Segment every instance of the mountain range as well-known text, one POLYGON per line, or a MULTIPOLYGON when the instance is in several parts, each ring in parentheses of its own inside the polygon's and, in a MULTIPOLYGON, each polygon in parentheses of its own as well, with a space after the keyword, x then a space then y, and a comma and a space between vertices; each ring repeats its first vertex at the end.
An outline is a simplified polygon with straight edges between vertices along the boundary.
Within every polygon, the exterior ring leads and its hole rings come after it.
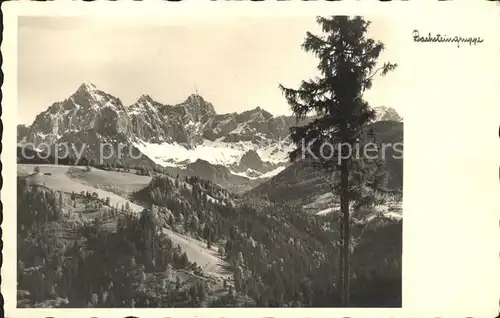
MULTIPOLYGON (((288 153, 294 147, 288 135, 291 127, 303 124, 291 116, 274 116, 260 107, 240 113, 217 114, 213 105, 198 94, 189 95, 184 102, 175 105, 161 104, 145 94, 131 105, 85 82, 67 99, 54 103, 38 115, 30 126, 18 126, 17 168, 18 272, 18 307, 110 308, 115 307, 340 307, 341 299, 339 291, 341 234, 338 225, 339 199, 330 188, 332 176, 304 161, 289 162, 288 153), (67 145, 74 153, 57 161, 53 157, 28 159, 33 155, 65 150, 67 145), (75 162, 75 155, 84 162, 75 162)), ((388 203, 352 213, 351 240, 351 307, 401 307, 402 210, 401 206, 402 160, 393 158, 390 147, 386 156, 387 187, 391 189, 388 203)), ((369 124, 377 143, 403 143, 403 125, 398 114, 388 108, 378 109, 377 120, 369 124)))
MULTIPOLYGON (((55 102, 44 111, 38 114, 30 126, 18 125, 18 145, 31 145, 38 150, 54 151, 57 144, 62 152, 64 144, 70 145, 69 149, 73 155, 81 151, 84 157, 100 163, 114 163, 150 167, 161 166, 173 173, 198 176, 239 192, 243 192, 252 188, 277 175, 290 166, 288 154, 294 147, 289 137, 289 127, 302 124, 292 116, 275 116, 260 107, 238 113, 218 114, 213 105, 198 94, 189 95, 184 102, 174 105, 160 103, 148 95, 142 95, 135 103, 125 106, 120 99, 101 90, 91 83, 82 83, 72 95, 61 101, 55 102)), ((394 109, 380 106, 377 110, 377 121, 400 123, 401 118, 394 109)), ((392 139, 402 138, 402 131, 398 130, 392 139)))

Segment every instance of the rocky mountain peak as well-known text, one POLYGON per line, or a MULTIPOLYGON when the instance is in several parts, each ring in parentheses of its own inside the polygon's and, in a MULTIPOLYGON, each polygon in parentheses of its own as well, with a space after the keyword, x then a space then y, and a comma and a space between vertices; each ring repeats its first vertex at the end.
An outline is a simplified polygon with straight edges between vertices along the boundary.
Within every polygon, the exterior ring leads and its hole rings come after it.
POLYGON ((402 117, 398 114, 396 110, 390 107, 384 106, 374 107, 376 114, 375 122, 380 121, 393 121, 400 122, 402 121, 402 117))
POLYGON ((252 149, 253 150, 249 150, 241 157, 240 161, 240 165, 245 166, 243 167, 249 168, 255 170, 259 170, 261 169, 263 164, 262 160, 256 151, 252 149))
MULTIPOLYGON (((102 107, 114 107, 120 110, 122 110, 123 107, 119 99, 103 91, 98 89, 95 85, 89 82, 83 82, 78 88, 73 95, 70 95, 69 102, 78 108, 81 106, 86 109, 92 109, 97 110, 102 107)), ((67 108, 70 105, 66 105, 67 108)))
POLYGON ((205 102, 204 98, 200 95, 197 93, 192 93, 186 98, 186 102, 205 102))
POLYGON ((72 98, 76 100, 82 101, 83 100, 91 100, 95 101, 98 100, 98 96, 99 94, 96 86, 93 84, 89 82, 85 82, 83 83, 82 83, 71 97, 72 98))
POLYGON ((188 96, 186 100, 182 103, 175 106, 174 107, 193 122, 205 122, 209 119, 215 117, 216 113, 214 106, 209 102, 205 100, 202 96, 196 93, 188 96))
POLYGON ((146 94, 142 94, 137 101, 139 103, 146 102, 153 103, 154 101, 150 95, 146 94))
MULTIPOLYGON (((270 113, 259 107, 241 113, 217 114, 214 105, 197 93, 191 94, 180 104, 165 104, 157 102, 149 94, 143 94, 133 103, 125 107, 119 99, 99 89, 93 83, 85 82, 79 86, 75 93, 62 101, 53 103, 48 109, 38 115, 26 134, 26 128, 18 127, 19 141, 34 142, 37 146, 41 143, 69 142, 74 144, 83 143, 98 147, 102 142, 117 143, 128 143, 144 154, 144 161, 151 160, 161 165, 196 171, 211 170, 206 165, 221 165, 206 177, 215 178, 232 175, 228 168, 246 176, 250 172, 254 178, 274 170, 282 163, 281 146, 277 149, 275 143, 288 135, 289 120, 284 117, 276 119, 270 113)), ((99 152, 98 148, 89 146, 86 153, 90 158, 99 152)))
POLYGON ((83 82, 79 87, 76 92, 78 93, 82 93, 87 92, 87 93, 91 92, 95 92, 97 89, 95 85, 93 83, 89 82, 83 82))
POLYGON ((259 106, 255 108, 247 111, 245 111, 238 115, 240 121, 266 121, 274 117, 273 116, 273 115, 265 110, 259 106))

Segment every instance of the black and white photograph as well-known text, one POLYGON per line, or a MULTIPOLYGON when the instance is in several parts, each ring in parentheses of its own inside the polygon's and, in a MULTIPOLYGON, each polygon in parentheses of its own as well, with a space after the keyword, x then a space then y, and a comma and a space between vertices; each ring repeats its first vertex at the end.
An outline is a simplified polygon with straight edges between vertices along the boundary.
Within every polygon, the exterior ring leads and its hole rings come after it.
POLYGON ((476 95, 492 96, 493 85, 460 86, 458 75, 462 71, 468 79, 488 69, 485 53, 492 40, 486 33, 435 27, 439 20, 425 25, 387 15, 337 14, 333 11, 315 15, 198 16, 161 18, 90 15, 21 15, 16 18, 17 99, 9 124, 16 127, 17 163, 3 170, 15 171, 16 190, 2 195, 2 202, 15 199, 16 246, 10 289, 15 287, 15 307, 44 309, 265 308, 372 308, 400 310, 415 300, 414 311, 432 298, 427 311, 469 304, 464 298, 484 282, 487 268, 468 277, 465 273, 486 259, 486 238, 476 234, 495 221, 493 204, 487 202, 499 193, 484 189, 481 201, 469 189, 477 189, 481 173, 468 172, 462 161, 486 169, 495 157, 459 152, 466 140, 484 133, 495 120, 484 110, 482 126, 465 104, 479 108, 481 102, 467 91, 474 88, 476 95), (451 58, 459 60, 456 74, 449 73, 450 83, 443 83, 444 73, 453 69, 451 58), (451 125, 463 126, 472 120, 482 127, 471 126, 448 134, 451 125), (444 290, 457 289, 468 286, 458 297, 444 290), (470 221, 477 212, 488 216, 470 221), (465 62, 477 58, 475 66, 465 62))
POLYGON ((20 18, 19 23, 19 118, 27 123, 18 125, 18 307, 401 307, 403 121, 395 105, 373 105, 364 95, 373 88, 372 101, 384 101, 383 86, 376 87, 378 78, 397 71, 397 61, 382 61, 383 52, 391 47, 375 36, 384 29, 384 20, 373 26, 365 17, 329 16, 277 21, 260 18, 244 20, 235 28, 227 28, 229 22, 205 21, 192 25, 118 25, 61 18, 20 18), (37 92, 39 76, 55 83, 52 92, 37 92), (283 32, 291 23, 296 24, 289 37, 283 32), (42 103, 48 96, 57 96, 53 102, 42 103), (208 32, 221 36, 207 40, 208 32), (75 87, 69 84, 90 77, 75 87))

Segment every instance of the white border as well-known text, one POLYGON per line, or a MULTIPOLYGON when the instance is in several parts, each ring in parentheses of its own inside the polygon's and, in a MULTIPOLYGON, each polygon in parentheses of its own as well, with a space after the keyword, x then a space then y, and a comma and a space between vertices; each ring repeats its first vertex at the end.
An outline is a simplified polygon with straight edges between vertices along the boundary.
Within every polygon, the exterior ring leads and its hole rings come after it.
MULTIPOLYGON (((10 2, 1 4, 4 14, 3 71, 6 76, 2 89, 3 95, 3 183, 2 196, 4 221, 2 225, 4 246, 1 289, 5 302, 5 317, 123 317, 131 315, 142 317, 321 317, 424 317, 492 317, 497 314, 500 295, 499 229, 500 205, 497 199, 499 190, 500 140, 497 133, 500 122, 500 95, 477 96, 477 105, 459 106, 454 110, 474 120, 481 113, 481 122, 475 121, 464 127, 457 127, 452 120, 447 120, 439 105, 422 105, 422 109, 409 111, 405 116, 404 206, 405 212, 403 254, 403 309, 310 309, 300 308, 276 309, 16 309, 16 241, 15 163, 17 84, 17 16, 24 15, 99 16, 108 18, 140 15, 165 19, 210 16, 244 15, 248 16, 321 15, 329 14, 406 16, 410 18, 435 19, 446 26, 446 16, 461 15, 465 23, 473 24, 491 20, 491 26, 500 31, 500 9, 490 2, 477 0, 440 2, 428 0, 398 1, 389 2, 344 0, 339 2, 315 1, 306 2, 294 0, 281 2, 270 0, 259 2, 237 1, 197 1, 169 2, 158 0, 135 2, 127 1, 87 3, 63 0, 52 2, 10 2), (445 133, 464 129, 468 131, 467 140, 460 140, 454 151, 471 142, 479 143, 482 159, 466 153, 456 157, 438 148, 433 149, 433 159, 429 160, 420 155, 425 148, 422 140, 431 140, 436 137, 453 138, 445 133), (442 131, 428 131, 423 123, 429 115, 442 119, 442 131), (435 165, 435 171, 443 172, 431 180, 423 176, 428 165, 435 165), (456 281, 441 282, 439 276, 447 274, 447 269, 457 274, 456 281), (433 195, 431 191, 439 189, 441 193, 433 195), (434 259, 440 263, 428 265, 434 259), (467 275, 474 275, 474 280, 468 279, 467 275), (469 285, 460 284, 467 281, 469 285)), ((482 79, 470 79, 464 73, 464 81, 476 80, 495 81, 500 89, 500 37, 486 39, 485 45, 478 47, 491 62, 491 72, 482 79), (496 61, 491 53, 496 46, 498 55, 496 61)), ((433 82, 435 75, 429 74, 429 85, 438 84, 433 82)), ((442 104, 444 110, 454 109, 442 104)))

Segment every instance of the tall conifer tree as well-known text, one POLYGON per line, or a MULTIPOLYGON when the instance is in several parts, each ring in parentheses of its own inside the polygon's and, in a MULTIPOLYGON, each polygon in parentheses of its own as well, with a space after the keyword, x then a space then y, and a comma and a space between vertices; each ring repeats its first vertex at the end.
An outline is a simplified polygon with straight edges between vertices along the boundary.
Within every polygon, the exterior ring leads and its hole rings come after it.
POLYGON ((377 64, 379 56, 384 49, 384 44, 367 37, 367 31, 370 23, 361 17, 333 16, 335 17, 317 17, 317 23, 322 27, 322 35, 317 35, 307 32, 302 48, 308 53, 312 53, 320 60, 317 67, 321 76, 303 81, 297 90, 279 86, 297 118, 302 119, 311 116, 310 120, 305 124, 291 128, 291 138, 298 147, 291 155, 292 160, 305 159, 310 162, 314 162, 334 172, 332 188, 340 198, 341 259, 340 266, 342 305, 349 306, 351 237, 351 218, 350 211, 362 212, 372 208, 382 196, 377 195, 378 190, 382 190, 384 178, 381 159, 374 153, 365 153, 366 145, 374 141, 374 136, 367 125, 375 119, 375 112, 363 98, 363 93, 372 87, 372 81, 376 75, 385 75, 397 66, 389 62, 382 65, 377 64), (355 153, 357 149, 361 149, 360 155, 355 153))

